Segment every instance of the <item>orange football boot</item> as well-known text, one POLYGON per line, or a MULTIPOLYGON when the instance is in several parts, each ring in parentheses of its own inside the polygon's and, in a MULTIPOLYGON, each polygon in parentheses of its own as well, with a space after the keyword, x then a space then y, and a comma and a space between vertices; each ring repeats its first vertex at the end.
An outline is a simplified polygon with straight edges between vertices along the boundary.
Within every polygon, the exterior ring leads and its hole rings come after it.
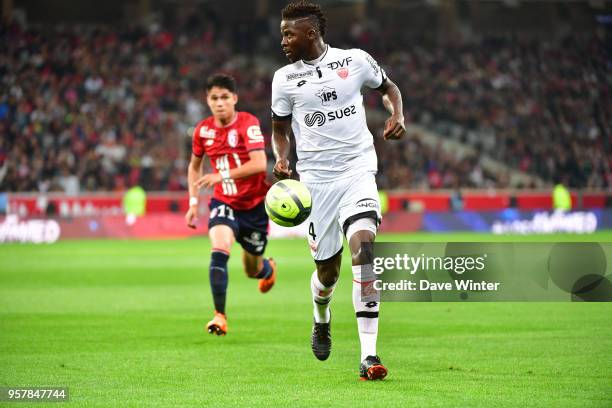
POLYGON ((227 322, 226 315, 215 311, 215 316, 211 321, 207 323, 206 328, 209 334, 215 334, 219 336, 224 336, 227 332, 227 322))
POLYGON ((262 293, 266 293, 267 292, 274 286, 276 278, 276 270, 277 268, 276 263, 271 257, 267 260, 269 261, 272 272, 269 277, 264 279, 260 279, 258 283, 260 292, 262 293))

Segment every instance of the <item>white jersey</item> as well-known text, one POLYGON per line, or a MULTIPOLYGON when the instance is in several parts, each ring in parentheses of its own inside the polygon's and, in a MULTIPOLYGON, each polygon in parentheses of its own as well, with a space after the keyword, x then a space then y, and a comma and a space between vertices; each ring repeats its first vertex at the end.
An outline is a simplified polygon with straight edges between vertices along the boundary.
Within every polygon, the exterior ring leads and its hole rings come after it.
POLYGON ((291 117, 293 132, 295 136, 298 160, 296 168, 302 181, 311 183, 327 182, 365 172, 377 173, 377 160, 373 142, 373 137, 367 126, 361 91, 362 87, 377 88, 382 85, 386 78, 385 73, 368 53, 359 49, 343 50, 327 46, 326 51, 315 61, 297 61, 276 71, 272 83, 272 112, 275 117, 291 117))

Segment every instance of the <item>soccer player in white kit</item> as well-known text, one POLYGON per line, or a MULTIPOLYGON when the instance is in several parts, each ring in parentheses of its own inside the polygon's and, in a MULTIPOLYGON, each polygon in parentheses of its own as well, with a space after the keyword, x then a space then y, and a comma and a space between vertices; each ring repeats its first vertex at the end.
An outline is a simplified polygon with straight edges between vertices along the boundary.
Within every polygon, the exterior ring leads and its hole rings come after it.
POLYGON ((312 194, 313 208, 308 223, 308 240, 317 269, 310 277, 314 308, 314 319, 311 343, 313 352, 319 360, 326 360, 331 352, 331 316, 329 306, 339 274, 344 233, 351 249, 353 277, 353 302, 356 314, 361 345, 360 378, 366 380, 384 379, 388 372, 375 351, 378 329, 379 296, 372 289, 374 278, 367 254, 363 253, 361 244, 374 241, 381 218, 380 206, 375 178, 377 163, 372 134, 368 130, 361 91, 363 87, 377 89, 382 95, 384 107, 390 112, 383 134, 385 139, 400 139, 405 133, 401 94, 398 88, 369 54, 359 49, 346 50, 334 48, 324 42, 326 20, 318 5, 304 1, 289 4, 283 9, 281 22, 282 48, 291 63, 276 71, 272 85, 272 141, 276 162, 273 173, 280 179, 289 178, 291 174, 288 158, 290 147, 289 135, 292 128, 295 137, 298 160, 295 168, 312 194))

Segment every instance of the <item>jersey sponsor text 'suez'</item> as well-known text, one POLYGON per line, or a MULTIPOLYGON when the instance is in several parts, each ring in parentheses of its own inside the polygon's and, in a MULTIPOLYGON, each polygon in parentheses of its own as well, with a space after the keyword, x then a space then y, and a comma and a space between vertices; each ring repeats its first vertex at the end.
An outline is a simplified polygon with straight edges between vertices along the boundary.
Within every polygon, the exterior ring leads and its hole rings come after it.
POLYGON ((385 73, 374 59, 364 51, 359 49, 346 50, 329 47, 316 61, 298 61, 275 71, 272 87, 272 112, 275 117, 291 117, 293 131, 295 136, 298 159, 296 167, 302 181, 309 182, 327 182, 361 172, 376 172, 377 164, 372 135, 367 127, 361 87, 377 88, 385 81, 385 73))

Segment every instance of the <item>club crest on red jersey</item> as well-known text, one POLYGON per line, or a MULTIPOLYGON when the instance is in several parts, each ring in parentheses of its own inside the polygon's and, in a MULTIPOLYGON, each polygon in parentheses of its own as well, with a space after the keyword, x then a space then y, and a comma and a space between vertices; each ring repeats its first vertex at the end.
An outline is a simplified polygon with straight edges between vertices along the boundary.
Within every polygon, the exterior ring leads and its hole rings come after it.
POLYGON ((349 72, 348 68, 343 67, 345 68, 340 68, 336 71, 338 75, 340 78, 345 79, 348 77, 349 73, 349 72))
POLYGON ((229 131, 227 139, 228 145, 231 147, 236 147, 238 143, 238 135, 236 130, 234 129, 233 129, 229 131))

